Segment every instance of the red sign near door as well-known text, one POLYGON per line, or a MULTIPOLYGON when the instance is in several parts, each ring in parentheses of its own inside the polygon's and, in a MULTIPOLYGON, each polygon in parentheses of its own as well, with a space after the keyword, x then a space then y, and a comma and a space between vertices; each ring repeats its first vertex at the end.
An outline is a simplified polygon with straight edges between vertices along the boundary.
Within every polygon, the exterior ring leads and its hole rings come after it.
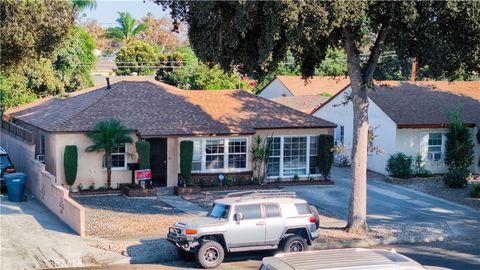
POLYGON ((151 178, 151 170, 149 169, 146 169, 142 170, 136 170, 135 173, 135 181, 150 180, 151 178))

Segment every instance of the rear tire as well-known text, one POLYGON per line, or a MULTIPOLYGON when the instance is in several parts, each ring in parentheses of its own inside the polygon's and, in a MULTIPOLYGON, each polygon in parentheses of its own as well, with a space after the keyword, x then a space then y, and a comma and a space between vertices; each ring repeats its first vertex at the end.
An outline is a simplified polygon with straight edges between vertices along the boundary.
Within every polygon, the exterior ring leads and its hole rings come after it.
POLYGON ((214 268, 218 266, 223 262, 225 254, 224 250, 221 244, 215 241, 208 240, 203 242, 195 255, 196 259, 200 266, 207 269, 214 268))
POLYGON ((311 209, 312 213, 314 216, 316 221, 315 222, 316 228, 319 229, 320 227, 320 220, 319 213, 316 207, 312 205, 309 205, 310 209, 311 209))
POLYGON ((300 252, 307 251, 308 249, 308 245, 306 240, 302 237, 297 235, 292 235, 294 236, 287 237, 284 241, 282 249, 284 253, 296 252, 300 252))

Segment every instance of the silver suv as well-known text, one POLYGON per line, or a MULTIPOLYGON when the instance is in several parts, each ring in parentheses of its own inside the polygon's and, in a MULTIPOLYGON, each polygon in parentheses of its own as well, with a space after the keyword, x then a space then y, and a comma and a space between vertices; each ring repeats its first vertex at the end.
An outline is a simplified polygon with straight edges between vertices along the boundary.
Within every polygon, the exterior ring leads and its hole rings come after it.
POLYGON ((284 252, 294 252, 305 251, 314 239, 318 237, 319 217, 316 208, 307 204, 305 200, 296 198, 295 192, 269 191, 254 191, 230 193, 225 198, 216 200, 212 206, 206 217, 200 217, 178 222, 169 228, 168 240, 176 246, 180 256, 186 259, 191 259, 195 258, 200 265, 205 268, 214 268, 222 263, 226 252, 233 252, 275 249, 279 248, 284 252))

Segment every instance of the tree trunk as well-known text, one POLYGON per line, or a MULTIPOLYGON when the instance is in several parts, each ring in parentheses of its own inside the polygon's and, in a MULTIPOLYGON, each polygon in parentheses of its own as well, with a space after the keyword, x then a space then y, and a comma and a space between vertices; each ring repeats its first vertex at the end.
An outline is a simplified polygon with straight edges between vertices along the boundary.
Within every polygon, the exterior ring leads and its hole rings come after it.
POLYGON ((112 164, 112 158, 111 154, 108 154, 107 157, 106 161, 107 175, 107 188, 110 189, 111 187, 111 182, 112 164))
POLYGON ((352 36, 346 31, 346 37, 345 44, 347 55, 347 67, 351 82, 351 93, 350 97, 353 109, 353 135, 352 150, 351 154, 352 160, 351 166, 352 184, 351 194, 350 198, 347 225, 346 229, 350 232, 363 232, 368 229, 366 221, 366 179, 368 135, 368 110, 367 87, 360 64, 360 60, 359 53, 354 43, 352 36))

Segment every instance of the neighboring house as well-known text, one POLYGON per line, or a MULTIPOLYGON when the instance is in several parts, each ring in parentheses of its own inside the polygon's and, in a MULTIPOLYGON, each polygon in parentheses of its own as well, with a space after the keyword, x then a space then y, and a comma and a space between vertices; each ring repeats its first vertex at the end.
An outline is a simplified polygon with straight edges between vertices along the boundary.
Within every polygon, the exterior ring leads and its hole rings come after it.
MULTIPOLYGON (((67 98, 47 98, 7 111, 5 118, 32 131, 36 148, 36 154, 44 160, 47 170, 56 176, 59 184, 65 184, 63 162, 65 145, 77 145, 79 154, 77 179, 74 185, 82 184, 85 188, 94 183, 97 188, 106 184, 106 170, 102 166, 102 153, 90 153, 83 150, 92 143, 85 134, 92 131, 98 121, 115 118, 131 129, 133 140, 145 139, 151 143, 151 160, 152 177, 155 185, 172 187, 177 185, 179 172, 179 145, 181 140, 190 140, 194 141, 193 168, 193 179, 211 179, 216 180, 219 174, 233 175, 237 179, 250 179, 252 175, 252 163, 250 159, 250 148, 255 134, 265 137, 273 135, 274 142, 268 170, 270 176, 276 178, 290 178, 297 175, 305 179, 310 175, 318 174, 316 163, 316 137, 321 134, 332 134, 335 127, 333 123, 311 116, 240 90, 199 91, 183 90, 156 81, 139 78, 113 83, 110 88, 104 87, 88 89, 73 93, 67 98)), ((112 156, 113 161, 112 186, 131 181, 131 173, 127 168, 127 163, 136 162, 137 156, 134 144, 118 145, 112 156)))
MULTIPOLYGON (((480 126, 480 81, 450 83, 441 81, 410 82, 390 81, 382 81, 376 85, 375 89, 368 93, 369 108, 368 112, 370 127, 374 127, 377 138, 374 144, 381 149, 383 153, 369 153, 368 160, 368 169, 384 174, 388 173, 385 169, 389 155, 398 152, 402 152, 415 157, 417 153, 420 153, 427 168, 434 173, 443 173, 448 170, 444 163, 447 126, 448 125, 447 112, 455 110, 462 106, 462 118, 464 122, 470 129, 474 143, 475 158, 470 171, 479 175, 480 146, 475 138, 480 126)), ((350 86, 317 109, 312 115, 338 124, 335 134, 336 144, 343 144, 348 147, 347 155, 350 154, 352 141, 353 127, 353 115, 352 104, 341 105, 345 95, 351 91, 350 86)))
POLYGON ((337 77, 325 76, 314 76, 306 80, 299 76, 277 76, 260 91, 259 95, 263 97, 292 108, 305 113, 309 114, 330 98, 349 85, 350 82, 348 77, 342 76, 337 77))

